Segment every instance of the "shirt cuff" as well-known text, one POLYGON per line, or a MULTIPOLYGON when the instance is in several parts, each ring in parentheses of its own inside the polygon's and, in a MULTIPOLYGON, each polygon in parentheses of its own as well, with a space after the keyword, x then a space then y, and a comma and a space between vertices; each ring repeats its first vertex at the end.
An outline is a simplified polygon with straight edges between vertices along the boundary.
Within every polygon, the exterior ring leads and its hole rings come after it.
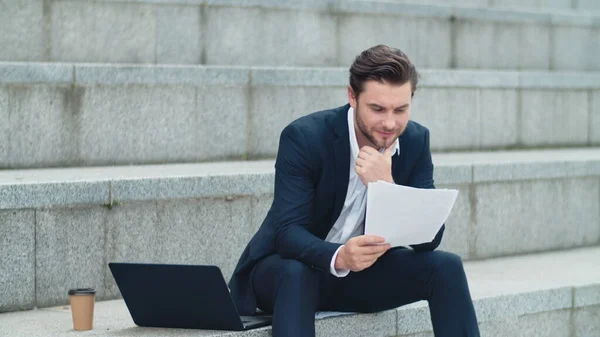
POLYGON ((340 249, 345 246, 343 245, 337 249, 332 258, 330 265, 330 273, 335 276, 338 277, 345 277, 349 274, 350 270, 346 269, 338 269, 340 270, 335 269, 335 262, 340 249))

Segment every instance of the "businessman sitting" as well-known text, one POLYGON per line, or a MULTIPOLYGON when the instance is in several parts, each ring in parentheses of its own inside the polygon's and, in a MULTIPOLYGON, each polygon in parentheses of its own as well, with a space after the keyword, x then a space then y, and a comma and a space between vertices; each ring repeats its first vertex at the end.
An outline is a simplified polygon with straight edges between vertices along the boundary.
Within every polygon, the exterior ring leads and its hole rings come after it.
POLYGON ((275 166, 274 201, 263 223, 242 254, 229 285, 235 302, 242 315, 253 315, 257 307, 264 311, 273 313, 273 336, 315 336, 314 315, 317 310, 324 310, 371 313, 390 309, 421 300, 428 300, 435 336, 479 336, 478 325, 461 259, 453 254, 436 250, 442 239, 444 224, 431 242, 415 245, 408 249, 391 247, 380 237, 363 235, 368 183, 380 180, 418 188, 434 188, 433 172, 428 129, 410 120, 412 98, 417 88, 418 76, 416 69, 405 54, 399 50, 380 45, 364 51, 355 60, 350 69, 349 104, 335 109, 317 112, 298 119, 285 127, 281 134, 275 166))

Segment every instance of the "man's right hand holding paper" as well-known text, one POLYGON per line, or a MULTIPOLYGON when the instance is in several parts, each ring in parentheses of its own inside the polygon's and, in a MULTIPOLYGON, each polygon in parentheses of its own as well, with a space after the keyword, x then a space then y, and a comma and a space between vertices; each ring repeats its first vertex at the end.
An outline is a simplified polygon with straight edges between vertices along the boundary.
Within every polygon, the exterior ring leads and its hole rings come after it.
POLYGON ((388 243, 385 243, 385 239, 379 236, 365 235, 350 238, 340 250, 336 258, 335 265, 335 270, 349 270, 355 272, 361 271, 373 265, 377 259, 385 253, 392 246, 388 243))

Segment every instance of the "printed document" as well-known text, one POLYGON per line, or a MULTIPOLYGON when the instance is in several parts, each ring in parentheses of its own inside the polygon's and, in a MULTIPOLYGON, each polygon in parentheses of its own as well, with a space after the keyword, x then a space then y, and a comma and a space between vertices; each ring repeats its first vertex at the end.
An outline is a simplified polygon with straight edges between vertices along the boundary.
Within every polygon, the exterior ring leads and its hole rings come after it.
POLYGON ((365 227, 365 234, 381 236, 393 247, 415 245, 432 241, 442 225, 447 219, 457 198, 458 191, 451 189, 420 189, 398 185, 382 181, 377 181, 368 185, 365 227))

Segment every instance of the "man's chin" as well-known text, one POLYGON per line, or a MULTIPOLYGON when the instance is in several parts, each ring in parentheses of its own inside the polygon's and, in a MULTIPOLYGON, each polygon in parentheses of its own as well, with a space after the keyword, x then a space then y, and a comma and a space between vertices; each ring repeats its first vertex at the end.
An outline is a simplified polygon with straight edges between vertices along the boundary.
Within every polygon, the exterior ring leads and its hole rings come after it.
POLYGON ((397 137, 391 137, 385 140, 378 141, 377 145, 379 149, 383 148, 386 149, 393 145, 399 136, 395 136, 397 137))
POLYGON ((372 133, 370 141, 378 150, 382 149, 386 149, 394 144, 397 139, 400 135, 393 136, 389 137, 387 137, 384 139, 377 137, 372 137, 374 136, 372 133))
POLYGON ((377 146, 377 150, 386 149, 392 146, 393 142, 393 141, 388 143, 384 142, 379 142, 376 144, 375 145, 377 146))

